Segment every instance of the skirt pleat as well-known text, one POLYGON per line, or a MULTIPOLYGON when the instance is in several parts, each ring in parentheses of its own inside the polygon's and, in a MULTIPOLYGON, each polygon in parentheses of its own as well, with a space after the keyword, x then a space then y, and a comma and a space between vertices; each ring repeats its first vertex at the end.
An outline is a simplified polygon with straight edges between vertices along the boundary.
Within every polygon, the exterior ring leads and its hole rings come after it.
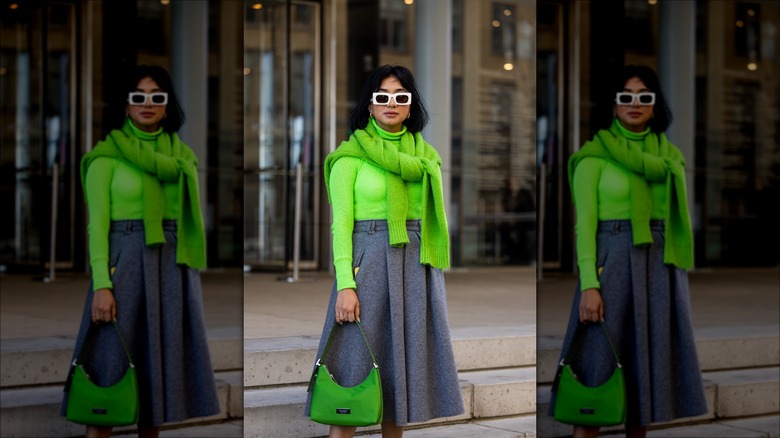
MULTIPOLYGON (((391 421, 400 426, 441 417, 460 415, 465 411, 453 355, 448 323, 444 278, 441 270, 419 264, 420 232, 419 221, 408 221, 407 226, 410 242, 403 247, 389 246, 386 221, 356 221, 353 236, 353 265, 360 308, 361 325, 378 362, 383 392, 384 421, 391 421)), ((367 376, 371 366, 370 356, 356 324, 345 323, 337 332, 324 361, 338 383, 347 387, 357 385, 367 376)), ((328 335, 335 324, 335 305, 338 292, 334 283, 317 356, 321 357, 328 335)), ((304 412, 309 415, 310 395, 304 412)))
MULTIPOLYGON (((140 408, 139 425, 158 426, 162 424, 218 414, 220 409, 216 386, 207 343, 200 276, 196 270, 176 264, 176 224, 172 221, 165 221, 164 228, 166 243, 157 247, 146 247, 143 222, 139 220, 112 221, 109 239, 109 263, 117 312, 117 322, 135 363, 138 377, 140 408)), ((111 324, 99 324, 97 332, 83 362, 92 380, 100 386, 108 386, 117 382, 127 369, 127 358, 111 324)), ((75 359, 90 326, 93 291, 90 285, 74 352, 75 359)), ((66 392, 62 409, 64 415, 67 402, 66 392)))
MULTIPOLYGON (((664 227, 662 221, 653 221, 651 225, 653 244, 641 247, 633 246, 630 220, 600 221, 597 239, 597 259, 606 326, 623 364, 628 400, 627 423, 642 426, 683 417, 703 415, 708 411, 694 338, 691 316, 690 296, 686 271, 663 263, 664 241, 664 227)), ((614 370, 615 360, 601 329, 595 324, 588 324, 572 362, 572 367, 580 380, 587 386, 596 386, 605 382, 614 370)), ((581 293, 579 284, 574 297, 567 330, 562 347, 561 360, 567 350, 576 327, 579 323, 579 304, 581 293)), ((553 412, 555 396, 553 391, 549 414, 553 412)))

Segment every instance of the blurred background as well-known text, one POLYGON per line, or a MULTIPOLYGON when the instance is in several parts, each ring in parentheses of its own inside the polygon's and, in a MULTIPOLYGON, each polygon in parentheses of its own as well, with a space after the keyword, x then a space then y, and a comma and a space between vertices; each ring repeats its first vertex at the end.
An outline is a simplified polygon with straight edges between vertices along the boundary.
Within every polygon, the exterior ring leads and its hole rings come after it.
POLYGON ((492 1, 458 0, 435 2, 407 0, 343 0, 323 1, 277 0, 247 3, 245 27, 244 246, 247 268, 261 269, 290 267, 295 239, 295 175, 297 164, 301 164, 300 267, 326 270, 330 265, 330 214, 321 171, 323 158, 348 136, 350 115, 369 72, 382 64, 400 64, 411 68, 432 118, 423 135, 443 157, 444 190, 452 244, 453 266, 531 264, 535 261, 535 67, 536 13, 534 1, 492 1))
POLYGON ((0 235, 0 264, 3 272, 41 273, 49 269, 85 271, 86 217, 78 174, 79 158, 107 133, 106 119, 111 103, 109 93, 126 68, 137 63, 160 64, 170 71, 188 117, 180 135, 199 155, 204 212, 207 226, 209 267, 244 266, 246 270, 289 270, 294 261, 296 190, 299 196, 299 267, 326 271, 330 266, 330 213, 321 173, 322 161, 348 134, 349 114, 369 72, 382 64, 404 64, 414 72, 432 117, 424 136, 442 155, 454 265, 534 265, 536 256, 536 142, 535 85, 536 9, 534 1, 490 1, 336 0, 194 1, 146 0, 111 2, 74 0, 2 1, 0 69, 2 202, 5 209, 0 235), (300 164, 300 187, 296 183, 296 170, 300 164))
POLYGON ((644 64, 656 69, 674 118, 667 135, 683 152, 687 161, 688 193, 695 236, 695 266, 776 266, 780 260, 778 251, 780 208, 780 91, 777 78, 780 73, 780 3, 769 1, 679 1, 633 0, 567 1, 538 0, 537 5, 537 111, 538 135, 537 174, 540 192, 539 215, 540 256, 544 270, 570 272, 576 267, 573 230, 574 215, 566 173, 567 158, 595 134, 595 113, 612 76, 623 64, 644 64))
POLYGON ((59 270, 86 270, 86 216, 79 176, 79 159, 109 132, 108 122, 114 103, 112 93, 126 70, 137 64, 157 64, 169 70, 187 118, 179 135, 198 155, 203 213, 207 229, 209 267, 240 266, 243 254, 242 221, 243 93, 243 3, 238 1, 212 2, 131 1, 111 2, 75 0, 4 1, 0 2, 0 158, 2 221, 0 236, 0 263, 3 272, 43 273, 53 264, 59 270))

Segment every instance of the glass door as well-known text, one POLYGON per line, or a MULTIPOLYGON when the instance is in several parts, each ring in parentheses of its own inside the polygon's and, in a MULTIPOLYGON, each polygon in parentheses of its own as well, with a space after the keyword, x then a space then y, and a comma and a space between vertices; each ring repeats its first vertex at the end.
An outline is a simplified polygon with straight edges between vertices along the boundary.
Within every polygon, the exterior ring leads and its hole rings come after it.
POLYGON ((320 126, 320 48, 321 36, 320 23, 321 5, 317 2, 276 0, 259 3, 247 2, 245 33, 245 150, 244 158, 245 264, 253 267, 291 269, 295 250, 294 243, 299 240, 300 268, 317 268, 319 210, 320 126))
POLYGON ((0 165, 2 177, 0 204, 4 207, 3 224, 0 228, 0 262, 3 266, 43 268, 53 259, 57 267, 72 267, 74 259, 74 222, 78 167, 75 158, 76 131, 75 114, 77 90, 76 76, 77 4, 67 1, 3 3, 0 21, 0 33, 3 37, 0 49, 0 165))
POLYGON ((538 268, 539 279, 543 268, 556 269, 562 268, 564 229, 567 225, 563 193, 566 182, 564 148, 564 78, 565 40, 564 25, 565 5, 557 1, 539 1, 537 5, 537 134, 537 158, 536 169, 539 191, 538 218, 538 268))

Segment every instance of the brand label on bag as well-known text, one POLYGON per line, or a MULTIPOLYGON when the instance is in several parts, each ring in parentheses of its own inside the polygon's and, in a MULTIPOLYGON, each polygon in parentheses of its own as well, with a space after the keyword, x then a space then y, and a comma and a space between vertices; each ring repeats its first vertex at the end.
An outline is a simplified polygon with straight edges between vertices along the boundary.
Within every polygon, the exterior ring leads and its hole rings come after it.
POLYGON ((108 413, 106 408, 93 408, 92 410, 93 414, 101 415, 105 415, 108 413))
POLYGON ((347 415, 351 413, 351 409, 347 408, 337 408, 336 410, 336 414, 347 414, 347 415))
POLYGON ((595 409, 591 408, 581 408, 580 411, 581 414, 592 415, 596 414, 595 413, 595 409))

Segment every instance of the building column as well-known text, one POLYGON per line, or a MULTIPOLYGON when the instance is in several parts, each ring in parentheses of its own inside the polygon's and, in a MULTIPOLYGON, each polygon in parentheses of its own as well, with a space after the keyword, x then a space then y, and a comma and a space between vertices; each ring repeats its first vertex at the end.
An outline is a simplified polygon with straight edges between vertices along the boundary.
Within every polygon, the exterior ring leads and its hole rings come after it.
POLYGON ((448 214, 448 223, 456 224, 451 206, 451 123, 452 63, 452 0, 434 1, 415 1, 415 53, 414 57, 415 69, 414 75, 420 92, 430 114, 430 122, 422 133, 427 142, 436 148, 442 159, 442 177, 445 207, 448 214))
POLYGON ((695 192, 694 188, 695 154, 695 63, 696 51, 695 44, 696 10, 694 1, 677 1, 675 2, 660 2, 660 38, 659 75, 663 91, 673 115, 674 120, 666 133, 670 141, 680 149, 686 160, 686 179, 689 209, 694 230, 699 229, 699 221, 695 213, 695 192))
MULTIPOLYGON (((192 148, 199 161, 198 167, 201 205, 204 210, 208 207, 206 196, 207 159, 208 113, 207 84, 208 72, 207 67, 208 45, 208 1, 172 2, 172 27, 171 74, 174 87, 186 116, 186 121, 179 132, 182 141, 192 148)), ((211 225, 211 218, 205 210, 204 214, 205 228, 209 229, 211 225)))

